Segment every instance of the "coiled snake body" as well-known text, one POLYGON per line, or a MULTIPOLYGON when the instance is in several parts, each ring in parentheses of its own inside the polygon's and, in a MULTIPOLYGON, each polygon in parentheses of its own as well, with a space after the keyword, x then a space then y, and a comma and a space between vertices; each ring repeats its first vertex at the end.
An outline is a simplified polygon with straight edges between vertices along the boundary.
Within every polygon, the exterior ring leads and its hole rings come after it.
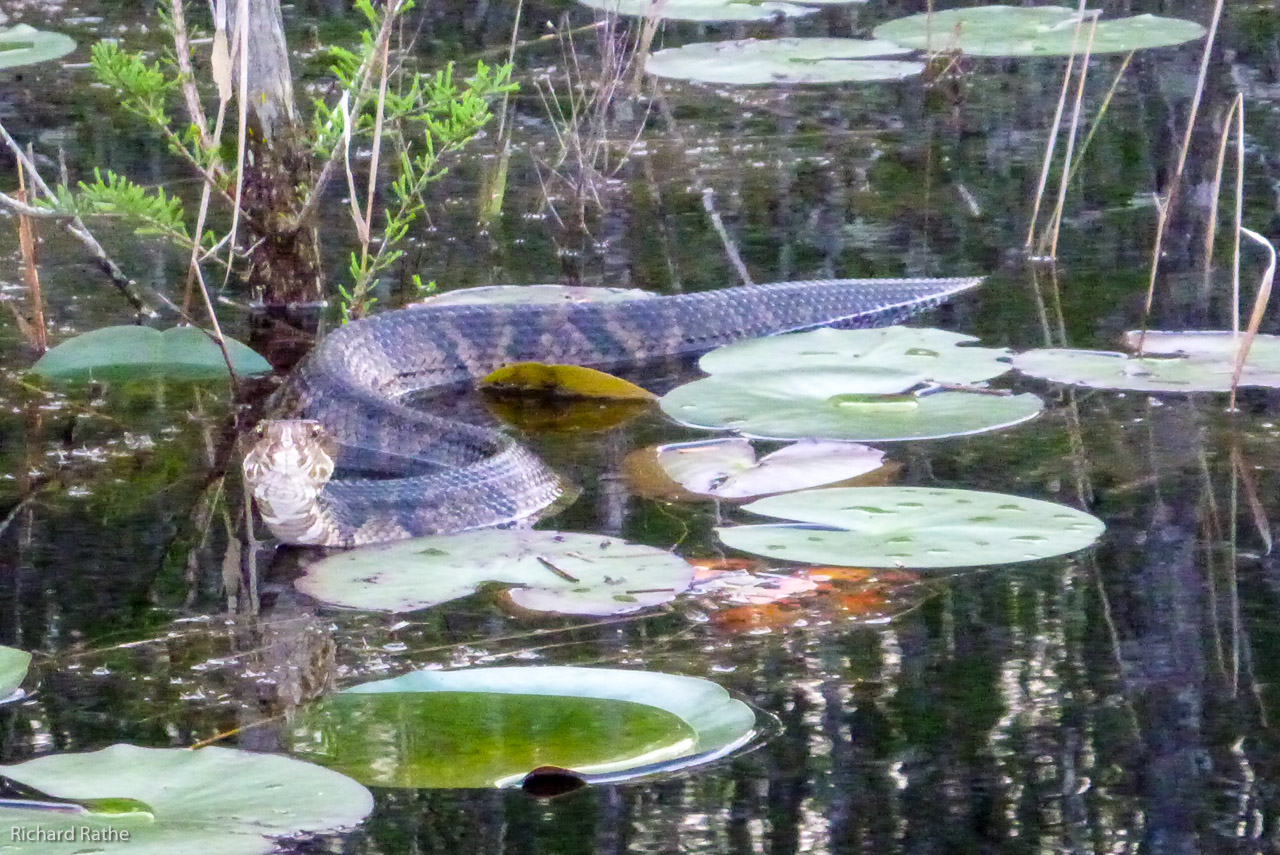
POLYGON ((565 492, 560 478, 514 438, 497 429, 469 424, 409 407, 400 401, 408 394, 471 383, 505 364, 526 361, 607 368, 702 352, 738 340, 829 325, 878 326, 899 321, 980 283, 980 278, 955 279, 827 280, 756 285, 646 300, 541 304, 424 306, 394 311, 345 325, 322 340, 271 401, 273 418, 257 426, 259 439, 244 459, 243 470, 264 519, 277 538, 286 543, 345 547, 409 537, 508 524, 537 515, 565 492), (380 476, 332 479, 336 456, 345 464, 380 476))

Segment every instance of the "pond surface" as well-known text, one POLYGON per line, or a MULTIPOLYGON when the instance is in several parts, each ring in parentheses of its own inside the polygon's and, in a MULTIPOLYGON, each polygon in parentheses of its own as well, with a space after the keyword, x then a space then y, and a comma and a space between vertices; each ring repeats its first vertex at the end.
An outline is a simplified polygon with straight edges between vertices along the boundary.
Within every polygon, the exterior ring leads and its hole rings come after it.
MULTIPOLYGON (((529 663, 637 668, 710 678, 778 721, 759 747, 699 769, 628 784, 592 786, 548 802, 517 791, 375 789, 376 812, 360 829, 298 848, 349 853, 790 853, 1273 852, 1280 848, 1280 741, 1274 728, 1280 671, 1280 561, 1269 551, 1280 489, 1280 398, 1252 391, 1231 414, 1222 395, 1152 397, 1001 379, 1046 398, 1046 413, 1028 424, 987 435, 885 446, 900 483, 1003 491, 1088 509, 1108 524, 1100 544, 1075 556, 983 571, 873 574, 779 612, 720 613, 692 603, 616 619, 514 618, 484 595, 404 616, 340 612, 301 597, 290 584, 312 556, 243 538, 241 482, 226 472, 232 438, 226 389, 168 384, 47 391, 23 376, 32 359, 5 312, 0 335, 0 642, 37 653, 38 692, 0 711, 2 762, 117 743, 179 748, 206 740, 257 751, 286 750, 284 718, 323 692, 420 668, 529 663)), ((575 229, 574 182, 552 176, 557 147, 534 78, 564 89, 564 59, 551 41, 519 51, 512 157, 501 217, 477 228, 479 197, 496 160, 493 139, 479 141, 436 188, 404 273, 386 282, 379 309, 410 299, 410 271, 446 287, 560 281, 681 292, 736 284, 729 243, 756 282, 837 276, 991 276, 981 290, 924 319, 1000 346, 1108 347, 1140 318, 1155 220, 1151 196, 1171 175, 1201 55, 1197 45, 1137 55, 1095 137, 1065 211, 1057 276, 1027 268, 1020 253, 1063 64, 1052 60, 965 60, 939 80, 791 92, 670 85, 611 114, 612 159, 582 204, 588 233, 575 229)), ((698 433, 674 426, 653 409, 617 429, 530 437, 540 454, 585 486, 579 501, 541 526, 609 534, 703 559, 723 555, 711 527, 747 517, 730 504, 661 502, 629 495, 619 468, 629 450, 698 433)), ((55 169, 60 147, 73 177, 103 165, 194 194, 162 146, 75 66, 36 67, 4 79, 0 121, 55 169)), ((1245 223, 1269 237, 1280 233, 1277 10, 1269 4, 1230 6, 1202 108, 1217 123, 1238 89, 1249 105, 1245 223)), ((1202 231, 1217 139, 1205 132, 1191 148, 1183 206, 1174 217, 1152 327, 1222 327, 1229 322, 1227 271, 1202 286, 1202 231)), ((71 242, 46 229, 42 263, 55 339, 132 317, 71 242)), ((419 41, 423 59, 466 58, 508 43, 512 9, 506 4, 425 3, 419 41)), ((852 35, 922 4, 882 2, 777 26, 666 25, 665 44, 756 34, 852 35)), ((87 42, 108 34, 145 45, 155 22, 130 5, 67 3, 45 22, 87 42)), ((183 256, 98 225, 106 246, 143 284, 179 295, 183 256)), ((349 39, 357 19, 336 2, 289 7, 290 34, 349 39)), ((549 19, 591 24, 591 12, 562 4, 525 5, 521 37, 541 36, 549 19)), ((1207 2, 1105 3, 1108 13, 1157 12, 1207 22, 1207 2)), ((11 263, 0 296, 22 298, 15 230, 4 227, 0 246, 11 263)), ((1085 109, 1094 112, 1121 60, 1094 61, 1085 109)), ((600 44, 590 30, 574 37, 588 77, 600 44)), ((353 239, 334 216, 332 271, 353 239)), ((226 323, 248 338, 246 315, 227 305, 226 323)), ((1262 268, 1258 254, 1246 253, 1246 283, 1262 268)))

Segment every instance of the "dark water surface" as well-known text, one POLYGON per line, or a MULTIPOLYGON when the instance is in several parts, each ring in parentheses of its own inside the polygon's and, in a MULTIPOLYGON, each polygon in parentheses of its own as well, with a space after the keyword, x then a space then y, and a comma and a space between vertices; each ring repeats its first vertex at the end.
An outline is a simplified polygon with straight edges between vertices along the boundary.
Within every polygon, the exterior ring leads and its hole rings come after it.
MULTIPOLYGON (((226 390, 173 385, 46 392, 22 376, 32 360, 4 312, 0 325, 0 642, 37 652, 41 684, 32 699, 0 710, 0 762, 112 745, 183 746, 237 729, 223 744, 273 752, 286 742, 277 718, 324 691, 427 666, 540 663, 641 667, 711 678, 778 718, 781 732, 755 751, 667 779, 591 788, 548 802, 510 791, 376 790, 376 813, 359 831, 310 844, 307 851, 366 853, 1050 853, 1260 853, 1280 850, 1280 737, 1274 727, 1280 654, 1280 560, 1267 552, 1280 487, 1280 399, 1252 392, 1233 416, 1218 396, 1152 398, 1011 380, 1046 397, 1047 412, 1030 424, 985 436, 888 446, 904 484, 990 489, 1057 501, 1097 513, 1109 528, 1098 547, 1063 560, 886 583, 774 627, 708 620, 686 607, 626 621, 517 620, 480 597, 400 618, 324 610, 290 590, 305 554, 243 544, 241 483, 221 476, 229 441, 226 390)), ((680 291, 731 285, 738 280, 702 200, 707 196, 755 281, 828 276, 991 276, 985 288, 930 320, 1003 346, 1106 346, 1138 320, 1155 220, 1150 198, 1171 173, 1200 58, 1198 45, 1137 56, 1095 140, 1066 210, 1057 280, 1030 272, 1019 257, 1062 63, 1046 60, 967 61, 941 81, 786 93, 664 86, 665 107, 641 99, 613 118, 613 139, 641 141, 586 205, 587 236, 571 228, 577 207, 567 185, 551 180, 554 214, 542 191, 556 144, 532 78, 548 73, 563 87, 563 63, 553 42, 522 52, 508 193, 500 219, 478 230, 477 201, 496 154, 492 138, 478 143, 434 192, 429 222, 416 229, 406 272, 387 281, 380 308, 406 300, 412 270, 445 286, 563 281, 680 291)), ((195 195, 161 145, 74 65, 9 72, 0 83, 0 120, 55 170, 60 145, 73 177, 107 166, 195 195)), ((701 558, 720 554, 710 527, 736 509, 631 498, 617 475, 628 449, 691 434, 651 413, 623 428, 586 436, 540 436, 536 447, 587 485, 580 502, 546 525, 614 534, 701 558)), ((1280 233, 1277 9, 1266 2, 1229 6, 1202 108, 1216 125, 1238 88, 1249 103, 1246 223, 1269 237, 1280 233)), ((1184 205, 1174 219, 1154 327, 1225 325, 1224 270, 1210 293, 1200 286, 1201 232, 1216 143, 1207 132, 1192 147, 1184 205)), ((57 337, 131 319, 128 308, 87 264, 79 247, 46 228, 42 267, 57 337)), ((503 3, 423 3, 419 44, 424 62, 464 56, 507 43, 512 9, 503 3)), ((29 8, 27 21, 73 31, 83 46, 106 34, 146 45, 156 21, 137 5, 102 3, 29 8)), ((877 2, 777 28, 668 24, 664 43, 771 33, 853 35, 921 4, 877 2)), ((102 240, 144 285, 179 294, 183 256, 101 224, 102 240)), ((298 4, 287 12, 296 38, 349 38, 357 19, 338 2, 298 4)), ((1106 2, 1107 13, 1157 12, 1208 21, 1207 2, 1106 2)), ((522 37, 533 38, 566 11, 577 25, 593 16, 567 4, 526 5, 522 37)), ((22 296, 14 228, 4 227, 0 298, 22 296)), ((329 245, 336 276, 352 238, 336 197, 329 245)), ((1120 59, 1095 60, 1085 109, 1095 110, 1120 59)), ((599 45, 589 32, 576 41, 588 70, 599 45)), ((245 315, 228 305, 225 320, 247 337, 245 315)), ((1250 252, 1245 281, 1261 267, 1250 252)))

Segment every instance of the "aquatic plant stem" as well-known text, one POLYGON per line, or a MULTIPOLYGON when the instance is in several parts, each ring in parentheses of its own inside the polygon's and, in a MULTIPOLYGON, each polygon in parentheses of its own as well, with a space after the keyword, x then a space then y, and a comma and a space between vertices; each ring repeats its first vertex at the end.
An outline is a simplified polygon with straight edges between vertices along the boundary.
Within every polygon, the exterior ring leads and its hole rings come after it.
MULTIPOLYGON (((32 345, 41 355, 48 350, 42 293, 35 257, 35 238, 32 219, 18 212, 18 229, 20 248, 23 261, 24 280, 28 291, 31 307, 31 317, 29 321, 14 307, 15 318, 32 345)), ((18 173, 21 199, 25 201, 28 196, 23 166, 18 164, 18 173)), ((32 158, 31 148, 28 144, 28 159, 32 158)))
MULTIPOLYGON (((238 8, 236 19, 235 48, 231 54, 239 58, 238 118, 239 122, 237 145, 236 181, 231 226, 229 232, 228 264, 223 283, 224 290, 230 279, 239 224, 242 213, 242 204, 247 146, 249 54, 248 23, 249 19, 248 0, 238 0, 238 8)), ((232 0, 220 0, 221 5, 232 0)))
MULTIPOLYGON (((1059 98, 1046 143, 1046 149, 1035 197, 1027 235, 1024 244, 1025 249, 1030 250, 1034 243, 1039 213, 1052 164, 1054 153, 1072 77, 1076 56, 1076 49, 1083 17, 1080 18, 1077 23, 1071 51, 1064 74, 1059 98)), ((1084 10, 1083 1, 1080 7, 1081 17, 1084 10)))
POLYGON ((1246 333, 1237 354, 1233 371, 1229 406, 1231 410, 1236 410, 1236 395, 1240 377, 1250 349, 1260 327, 1270 296, 1276 271, 1277 260, 1275 248, 1269 241, 1250 229, 1240 227, 1240 232, 1266 249, 1269 255, 1268 265, 1262 276, 1246 333))
POLYGON ((1240 229, 1242 225, 1243 174, 1243 93, 1238 93, 1228 109, 1220 138, 1215 170, 1210 192, 1211 200, 1204 241, 1204 257, 1202 283, 1202 293, 1207 297, 1211 290, 1211 278, 1218 223, 1221 184, 1225 166, 1226 153, 1234 119, 1238 119, 1238 135, 1235 229, 1233 256, 1232 299, 1232 331, 1238 333, 1240 326, 1240 284, 1239 273, 1240 251, 1240 229))
POLYGON ((1205 40, 1197 82, 1187 123, 1175 170, 1161 203, 1157 207, 1157 229, 1150 265, 1149 282, 1141 322, 1140 334, 1135 351, 1137 356, 1143 356, 1146 333, 1153 302, 1165 231, 1184 169, 1204 90, 1211 56, 1225 0, 1215 0, 1211 20, 1205 40))
POLYGON ((1080 117, 1083 94, 1087 78, 1088 66, 1098 21, 1099 13, 1094 12, 1092 16, 1089 31, 1079 69, 1078 81, 1066 149, 1064 153, 1058 196, 1046 236, 1048 240, 1048 257, 1055 258, 1062 216, 1071 175, 1070 165, 1073 161, 1073 154, 1080 123, 1080 117))

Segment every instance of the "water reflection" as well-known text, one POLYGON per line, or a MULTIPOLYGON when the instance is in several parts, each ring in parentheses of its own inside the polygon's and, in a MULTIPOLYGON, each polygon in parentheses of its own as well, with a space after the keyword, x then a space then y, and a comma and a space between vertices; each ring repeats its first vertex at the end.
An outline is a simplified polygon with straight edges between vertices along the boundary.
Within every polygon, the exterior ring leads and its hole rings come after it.
MULTIPOLYGON (((235 417, 222 394, 172 387, 51 394, 20 379, 28 359, 7 327, 0 327, 5 379, 0 398, 0 641, 44 653, 39 692, 0 713, 5 761, 108 744, 189 745, 219 736, 246 749, 280 751, 281 717, 334 687, 426 666, 542 662, 642 667, 711 677, 779 717, 784 731, 759 750, 695 773, 645 783, 589 788, 546 803, 506 791, 380 792, 374 819, 330 848, 342 852, 611 853, 1259 853, 1275 851, 1280 748, 1269 725, 1275 694, 1280 567, 1267 548, 1278 483, 1273 394, 1251 394, 1233 417, 1218 398, 1163 398, 1045 387, 1053 408, 1037 422, 1001 434, 892 448, 907 483, 1003 490, 1085 506, 1109 524, 1103 544, 1078 558, 931 579, 926 601, 882 626, 827 614, 759 633, 670 612, 611 621, 517 621, 478 599, 396 619, 320 611, 291 590, 301 552, 277 553, 247 538, 237 482, 223 478, 235 417)), ((504 217, 479 234, 474 203, 490 158, 457 163, 401 280, 387 282, 384 304, 410 294, 408 271, 450 285, 553 280, 566 268, 581 279, 679 292, 740 279, 724 236, 757 282, 809 276, 938 275, 994 270, 986 288, 941 319, 994 345, 1106 345, 1137 318, 1153 221, 1144 196, 1165 180, 1197 57, 1191 49, 1139 57, 1098 135, 1064 225, 1059 288, 1008 260, 1019 245, 1057 82, 1054 63, 1004 60, 967 67, 967 76, 930 89, 902 86, 827 95, 713 97, 705 90, 674 87, 579 235, 557 230, 530 159, 513 157, 504 217)), ((541 452, 575 462, 589 491, 559 522, 706 556, 718 551, 709 530, 727 510, 638 499, 622 491, 615 469, 627 450, 684 434, 648 416, 590 439, 543 438, 541 452)), ((1274 232, 1275 44, 1249 34, 1265 9, 1232 11, 1234 53, 1215 56, 1206 109, 1213 116, 1242 85, 1251 95, 1248 220, 1274 232)), ((63 128, 71 163, 146 166, 158 182, 169 176, 158 146, 125 127, 84 120, 97 96, 69 90, 10 129, 24 138, 63 128)), ((1197 143, 1155 325, 1174 328, 1226 318, 1220 293, 1201 289, 1197 253, 1213 145, 1197 143)), ((503 4, 432 4, 423 10, 423 53, 452 56, 507 42, 510 11, 503 4)), ((108 288, 87 295, 71 248, 46 254, 53 316, 81 330, 122 316, 108 288)), ((164 287, 181 261, 120 239, 122 259, 164 287)), ((890 11, 849 9, 801 25, 808 34, 846 35, 890 11)), ((512 119, 517 153, 549 142, 538 106, 525 99, 512 119)), ((535 37, 559 9, 534 4, 521 37, 535 37)), ((295 9, 298 20, 346 13, 326 2, 295 9)), ((1205 19, 1206 3, 1184 3, 1180 14, 1205 19)), ((673 25, 671 42, 699 32, 693 25, 673 25)))

